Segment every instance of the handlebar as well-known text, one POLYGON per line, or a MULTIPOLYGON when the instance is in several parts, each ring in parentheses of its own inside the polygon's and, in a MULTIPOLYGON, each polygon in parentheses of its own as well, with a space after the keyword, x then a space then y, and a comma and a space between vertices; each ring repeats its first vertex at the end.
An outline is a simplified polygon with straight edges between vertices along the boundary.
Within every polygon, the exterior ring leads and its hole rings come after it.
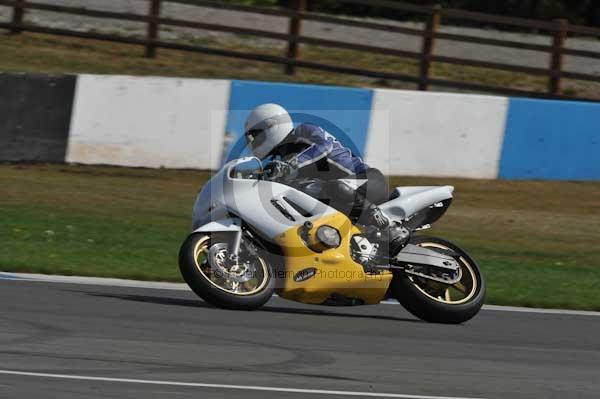
POLYGON ((252 172, 251 175, 256 176, 258 180, 267 180, 269 171, 265 170, 256 170, 252 172))

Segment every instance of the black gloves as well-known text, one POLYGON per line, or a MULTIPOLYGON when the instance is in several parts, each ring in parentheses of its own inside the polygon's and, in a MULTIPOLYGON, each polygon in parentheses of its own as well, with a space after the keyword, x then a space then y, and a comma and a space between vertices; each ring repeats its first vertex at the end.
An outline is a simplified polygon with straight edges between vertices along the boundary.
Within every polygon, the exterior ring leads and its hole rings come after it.
POLYGON ((298 173, 297 169, 288 163, 281 161, 272 161, 266 166, 265 170, 271 180, 291 180, 295 178, 298 173))

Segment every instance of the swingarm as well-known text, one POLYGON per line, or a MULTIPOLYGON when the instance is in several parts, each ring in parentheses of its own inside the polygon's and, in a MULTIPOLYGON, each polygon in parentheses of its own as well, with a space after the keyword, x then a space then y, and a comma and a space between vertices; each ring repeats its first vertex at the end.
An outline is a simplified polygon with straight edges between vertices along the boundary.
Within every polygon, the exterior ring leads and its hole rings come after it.
POLYGON ((454 284, 460 281, 462 277, 462 272, 460 266, 456 260, 452 257, 452 253, 445 254, 412 244, 407 244, 395 257, 386 259, 387 265, 376 266, 377 269, 397 270, 412 276, 418 277, 450 285, 454 284))

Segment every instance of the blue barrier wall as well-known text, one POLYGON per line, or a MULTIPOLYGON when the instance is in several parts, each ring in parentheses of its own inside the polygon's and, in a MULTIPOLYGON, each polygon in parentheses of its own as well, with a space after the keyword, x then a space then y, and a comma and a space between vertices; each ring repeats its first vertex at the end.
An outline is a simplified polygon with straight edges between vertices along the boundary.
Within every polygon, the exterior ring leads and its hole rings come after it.
POLYGON ((365 148, 373 95, 372 90, 366 89, 329 86, 292 84, 246 81, 234 81, 231 84, 229 111, 226 124, 226 131, 232 138, 232 144, 227 152, 230 156, 241 151, 244 147, 243 140, 239 140, 243 135, 245 119, 251 109, 258 105, 265 103, 277 103, 289 110, 295 123, 313 123, 321 126, 332 133, 342 142, 355 152, 362 155, 365 148))
POLYGON ((507 179, 544 179, 567 180, 600 180, 600 104, 593 103, 547 100, 510 99, 499 171, 499 177, 507 179))

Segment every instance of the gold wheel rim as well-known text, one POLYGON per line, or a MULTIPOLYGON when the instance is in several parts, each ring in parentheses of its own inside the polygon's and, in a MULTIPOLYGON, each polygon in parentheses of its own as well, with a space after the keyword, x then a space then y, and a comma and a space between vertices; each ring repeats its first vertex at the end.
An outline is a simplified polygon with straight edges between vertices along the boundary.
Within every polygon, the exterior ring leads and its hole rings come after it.
MULTIPOLYGON (((451 285, 447 285, 426 280, 409 277, 415 287, 426 296, 438 302, 454 305, 462 304, 467 302, 474 297, 478 288, 477 276, 472 265, 462 255, 456 259, 461 267, 462 277, 460 281, 451 285), (458 291, 465 294, 464 298, 456 300, 452 298, 453 291, 458 291)), ((436 248, 446 250, 452 249, 442 244, 431 242, 424 242, 416 245, 423 247, 436 248)))
POLYGON ((268 282, 269 278, 267 263, 259 256, 256 257, 256 262, 260 267, 262 279, 252 279, 235 286, 227 287, 221 284, 231 284, 228 279, 220 278, 212 273, 212 268, 208 261, 208 255, 210 246, 210 236, 204 236, 195 244, 193 252, 195 266, 201 274, 212 286, 230 294, 241 296, 245 296, 252 295, 262 290, 268 282), (251 280, 256 280, 256 284, 249 284, 251 280), (246 291, 238 290, 243 287, 246 291), (205 258, 201 262, 202 256, 205 258))

